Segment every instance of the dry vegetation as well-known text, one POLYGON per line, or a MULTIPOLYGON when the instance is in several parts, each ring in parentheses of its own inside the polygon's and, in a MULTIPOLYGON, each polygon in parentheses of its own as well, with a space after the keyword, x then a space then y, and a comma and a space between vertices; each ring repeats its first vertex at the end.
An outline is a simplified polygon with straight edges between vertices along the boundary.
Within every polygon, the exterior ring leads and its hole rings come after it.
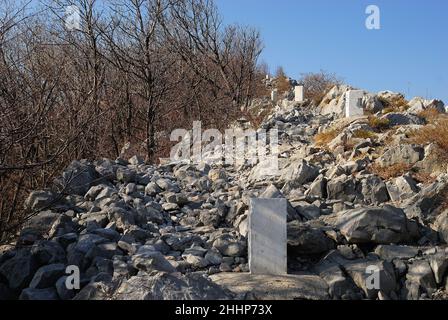
POLYGON ((371 164, 370 169, 372 173, 377 175, 383 179, 385 180, 389 180, 389 179, 398 177, 403 175, 412 169, 413 166, 408 164, 401 163, 386 167, 382 167, 376 164, 371 164))
POLYGON ((385 130, 389 128, 390 122, 388 119, 382 119, 375 116, 369 116, 368 119, 368 123, 370 127, 376 130, 381 131, 385 130))
POLYGON ((282 94, 291 90, 291 86, 290 82, 287 77, 282 67, 279 67, 276 72, 276 78, 277 82, 276 86, 279 94, 282 94))
POLYGON ((372 139, 376 137, 376 135, 375 133, 371 131, 363 130, 360 129, 353 132, 353 138, 362 139, 372 139))
POLYGON ((342 79, 335 74, 331 73, 322 70, 317 73, 309 73, 303 74, 299 81, 304 87, 304 92, 305 98, 311 100, 317 105, 321 102, 324 97, 328 92, 328 91, 336 85, 342 84, 342 79))
POLYGON ((435 117, 431 118, 430 123, 412 132, 410 139, 411 142, 422 145, 427 145, 433 143, 441 150, 440 154, 443 160, 446 161, 448 152, 448 117, 444 115, 440 115, 439 117, 435 117))
POLYGON ((335 138, 342 132, 342 129, 329 129, 329 130, 316 134, 316 136, 314 138, 315 144, 318 146, 323 147, 327 145, 329 143, 335 138))
POLYGON ((386 98, 382 97, 379 99, 382 104, 384 108, 382 112, 384 114, 395 112, 401 112, 406 111, 409 107, 408 102, 404 97, 400 96, 394 96, 390 98, 386 98))
POLYGON ((428 123, 432 123, 436 120, 442 116, 442 115, 439 110, 438 110, 435 108, 428 108, 418 113, 418 116, 424 119, 428 123))
POLYGON ((242 112, 261 91, 260 86, 266 73, 257 64, 262 46, 259 33, 253 29, 223 24, 212 0, 120 0, 109 2, 90 0, 72 0, 42 1, 39 5, 10 0, 1 0, 0 8, 0 238, 5 227, 20 220, 24 213, 21 205, 29 190, 44 188, 51 185, 53 178, 74 159, 117 158, 124 145, 130 144, 129 153, 143 155, 149 163, 169 154, 170 147, 169 134, 174 128, 191 128, 192 120, 201 120, 204 127, 225 128, 229 122, 240 117, 242 112), (80 29, 68 30, 65 24, 65 7, 76 4, 80 11, 80 29))

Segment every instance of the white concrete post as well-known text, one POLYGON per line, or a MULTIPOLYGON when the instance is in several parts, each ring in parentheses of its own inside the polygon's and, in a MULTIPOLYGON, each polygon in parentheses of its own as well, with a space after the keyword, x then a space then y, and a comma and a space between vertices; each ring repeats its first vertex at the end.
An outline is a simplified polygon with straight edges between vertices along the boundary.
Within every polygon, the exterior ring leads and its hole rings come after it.
POLYGON ((295 102, 303 102, 304 100, 304 87, 301 85, 297 86, 295 86, 295 102))
POLYGON ((345 107, 346 111, 346 117, 362 116, 364 113, 362 103, 363 97, 364 95, 364 91, 360 90, 351 90, 346 93, 346 103, 345 107))
POLYGON ((279 90, 275 89, 271 91, 271 100, 275 103, 277 103, 278 99, 278 91, 279 90))
POLYGON ((251 274, 282 275, 287 274, 287 203, 286 199, 264 199, 254 198, 250 201, 249 224, 249 267, 251 274))

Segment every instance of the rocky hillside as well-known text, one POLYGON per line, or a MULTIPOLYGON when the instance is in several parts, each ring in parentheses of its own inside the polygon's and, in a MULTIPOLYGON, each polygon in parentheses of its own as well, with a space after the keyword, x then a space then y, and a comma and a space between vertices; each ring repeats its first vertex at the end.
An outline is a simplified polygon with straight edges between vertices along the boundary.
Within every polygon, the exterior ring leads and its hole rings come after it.
POLYGON ((280 147, 280 175, 268 176, 261 169, 262 164, 254 165, 246 164, 240 167, 178 164, 146 165, 140 158, 73 162, 56 182, 53 190, 33 191, 24 204, 32 214, 14 244, 0 246, 0 299, 328 299, 446 299, 448 287, 448 175, 443 138, 447 122, 443 102, 418 98, 407 102, 402 95, 390 92, 366 93, 363 102, 366 115, 354 118, 343 118, 346 86, 332 88, 319 105, 281 100, 259 127, 265 129, 278 128, 280 147), (249 280, 247 260, 247 226, 248 204, 251 197, 288 199, 288 267, 291 277, 258 276, 249 280), (66 284, 66 266, 78 266, 81 272, 80 290, 68 290, 66 284), (367 280, 371 266, 379 271, 381 288, 370 288, 367 280))

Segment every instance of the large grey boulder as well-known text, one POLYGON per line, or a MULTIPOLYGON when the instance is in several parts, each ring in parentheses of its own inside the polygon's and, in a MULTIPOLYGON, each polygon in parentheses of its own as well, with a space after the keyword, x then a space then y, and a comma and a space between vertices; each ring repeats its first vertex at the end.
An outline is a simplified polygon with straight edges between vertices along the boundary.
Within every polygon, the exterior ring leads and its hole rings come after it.
POLYGON ((73 300, 110 300, 113 293, 114 286, 111 282, 100 281, 98 282, 92 282, 87 285, 80 291, 76 294, 73 300))
POLYGON ((49 207, 50 207, 50 205, 54 204, 57 199, 57 195, 51 191, 49 190, 38 190, 40 191, 35 191, 31 192, 26 200, 25 200, 24 205, 25 209, 34 210, 32 211, 45 209, 49 207))
POLYGON ((295 255, 295 256, 304 255, 323 254, 335 248, 334 242, 326 236, 324 232, 318 229, 310 227, 309 225, 304 224, 297 221, 294 221, 287 224, 287 234, 288 254, 295 255))
POLYGON ((157 186, 161 188, 162 190, 169 191, 177 193, 180 192, 180 189, 178 185, 174 182, 169 179, 165 178, 161 178, 156 181, 157 186))
POLYGON ((324 175, 320 175, 312 182, 306 194, 310 196, 313 196, 319 198, 326 198, 327 196, 327 180, 324 175))
POLYGON ((418 247, 405 246, 395 245, 380 245, 375 248, 375 253, 383 260, 391 261, 395 259, 403 259, 405 260, 413 258, 419 255, 420 251, 418 247))
POLYGON ((386 167, 395 165, 399 164, 412 165, 419 161, 423 159, 423 150, 421 147, 417 147, 410 145, 406 144, 404 145, 400 145, 391 147, 380 157, 376 161, 377 164, 382 167, 386 167))
POLYGON ((291 188, 299 187, 308 182, 312 182, 319 174, 319 168, 315 166, 310 164, 304 160, 299 160, 292 163, 281 171, 281 175, 279 179, 280 183, 288 183, 291 188))
POLYGON ((63 189, 65 193, 69 193, 77 195, 84 196, 90 188, 92 186, 100 182, 99 180, 100 176, 96 171, 93 165, 84 160, 80 161, 75 160, 70 164, 60 177, 55 180, 55 184, 61 189, 63 189))
POLYGON ((8 287, 13 290, 16 291, 22 290, 28 286, 34 275, 39 266, 38 262, 36 260, 29 250, 19 250, 14 257, 8 260, 0 266, 0 275, 7 280, 8 287))
POLYGON ((154 182, 150 182, 145 188, 145 194, 149 196, 155 196, 163 190, 154 182))
POLYGON ((403 210, 388 205, 381 207, 363 207, 340 212, 335 215, 324 218, 325 220, 340 230, 340 231, 350 243, 367 243, 386 244, 408 242, 414 239, 418 236, 418 226, 414 221, 408 220, 403 210))
POLYGON ((363 195, 364 201, 368 204, 378 205, 388 201, 389 199, 389 195, 385 184, 380 177, 374 175, 370 175, 361 181, 361 191, 363 195))
POLYGON ((445 111, 444 105, 443 101, 437 100, 427 100, 420 97, 415 97, 408 103, 409 107, 410 108, 406 111, 412 113, 418 113, 427 109, 433 108, 442 113, 446 112, 445 111))
POLYGON ((437 284, 439 285, 443 284, 444 277, 446 272, 448 269, 448 256, 446 251, 444 251, 439 252, 435 253, 437 254, 432 255, 428 258, 431 268, 433 271, 435 278, 437 284))
POLYGON ((417 260, 408 266, 408 272, 406 276, 405 289, 404 287, 405 298, 409 300, 419 300, 422 294, 425 293, 430 296, 434 293, 437 287, 433 272, 428 261, 424 260, 417 260))
POLYGON ((171 273, 177 271, 160 252, 156 251, 147 251, 142 253, 132 256, 132 264, 136 269, 141 270, 146 272, 157 271, 161 271, 171 273))
POLYGON ((216 248, 222 255, 232 257, 237 257, 241 256, 245 253, 246 247, 246 246, 244 242, 237 239, 228 234, 222 234, 224 235, 218 237, 213 243, 213 248, 216 248))
POLYGON ((56 282, 65 272, 65 264, 52 264, 50 265, 44 266, 38 269, 33 278, 29 286, 30 288, 35 289, 41 289, 53 287, 56 282))
MULTIPOLYGON (((448 186, 447 175, 441 175, 436 182, 421 187, 419 193, 403 201, 400 205, 404 210, 409 219, 417 218, 421 223, 431 222, 437 219, 441 227, 443 224, 443 217, 439 221, 437 216, 441 213, 439 208, 441 203, 446 196, 445 191, 448 186)), ((443 231, 441 235, 443 236, 443 231)), ((441 230, 443 230, 442 226, 441 230)))
POLYGON ((358 287, 362 289, 366 297, 370 299, 376 299, 380 291, 388 296, 397 289, 397 281, 392 263, 386 261, 362 259, 363 260, 355 260, 344 264, 343 266, 347 273, 353 280, 358 287), (378 274, 379 278, 379 287, 371 286, 372 282, 368 278, 373 275, 372 271, 378 274))
POLYGON ((131 169, 125 168, 118 168, 116 172, 116 178, 119 182, 128 183, 135 182, 136 180, 136 171, 131 169))
POLYGON ((218 273, 210 277, 213 282, 231 291, 237 295, 238 299, 271 300, 325 300, 329 299, 328 290, 328 285, 323 279, 316 275, 306 274, 281 276, 269 275, 257 275, 246 273, 218 273))
POLYGON ((327 186, 327 193, 328 199, 340 200, 344 201, 353 202, 357 199, 361 198, 362 196, 357 189, 357 182, 354 177, 343 174, 343 175, 339 176, 328 181, 327 186))
POLYGON ((388 113, 382 117, 382 119, 386 119, 389 121, 389 125, 391 126, 412 125, 422 125, 426 122, 423 119, 413 114, 393 113, 388 113))
POLYGON ((434 224, 434 228, 438 233, 440 238, 443 242, 448 243, 448 210, 438 215, 434 224))
POLYGON ((47 234, 50 230, 53 224, 58 218, 62 214, 48 210, 47 211, 43 211, 34 216, 24 224, 24 229, 22 229, 22 234, 32 230, 37 233, 41 235, 47 234))
POLYGON ((229 291, 214 283, 200 274, 192 273, 184 275, 176 274, 169 274, 161 272, 151 276, 144 273, 139 274, 122 283, 112 296, 112 300, 228 300, 233 299, 234 295, 229 291))
POLYGON ((31 253, 33 257, 38 262, 39 266, 50 264, 65 263, 66 259, 66 254, 64 249, 61 244, 55 241, 41 240, 34 244, 31 248, 31 253))
POLYGON ((416 183, 414 179, 407 175, 403 175, 405 176, 398 177, 386 182, 386 186, 389 194, 392 201, 399 202, 409 198, 415 195, 419 190, 416 183))
POLYGON ((313 271, 318 274, 321 278, 325 280, 328 285, 329 289, 329 293, 331 297, 335 299, 352 300, 357 300, 362 299, 362 295, 360 293, 360 289, 356 285, 352 279, 348 276, 346 274, 337 263, 332 262, 325 260, 323 260, 317 264, 313 267, 313 271))

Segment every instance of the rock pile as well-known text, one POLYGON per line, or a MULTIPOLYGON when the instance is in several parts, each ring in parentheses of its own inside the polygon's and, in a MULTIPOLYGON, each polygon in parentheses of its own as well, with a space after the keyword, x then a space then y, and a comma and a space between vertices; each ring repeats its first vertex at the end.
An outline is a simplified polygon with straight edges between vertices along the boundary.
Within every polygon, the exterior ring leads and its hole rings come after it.
MULTIPOLYGON (((429 147, 408 142, 408 134, 426 122, 416 112, 431 107, 444 111, 439 101, 412 100, 408 111, 377 115, 388 120, 389 130, 382 131, 372 126, 368 117, 341 118, 346 88, 337 87, 330 91, 317 108, 307 102, 299 103, 285 100, 261 125, 262 129, 278 128, 279 132, 279 176, 264 176, 257 164, 246 164, 240 167, 180 164, 147 165, 140 158, 73 162, 55 183, 61 192, 42 190, 32 192, 24 205, 35 214, 24 226, 15 244, 0 246, 0 299, 249 299, 266 297, 255 293, 253 283, 241 282, 234 275, 248 273, 247 248, 247 223, 249 199, 253 197, 288 199, 288 273, 302 275, 303 282, 283 278, 289 294, 277 296, 270 294, 269 298, 349 299, 447 299, 448 281, 448 211, 442 200, 446 199, 448 188, 448 170, 442 166, 429 181, 419 182, 412 173, 413 168, 426 169, 430 152, 429 147), (80 288, 72 291, 67 288, 67 266, 78 266, 80 273, 80 288), (392 177, 381 176, 375 168, 391 168, 399 164, 407 169, 392 177), (375 289, 368 285, 369 267, 379 271, 380 287, 375 289), (331 131, 333 135, 324 144, 316 142, 316 135, 331 131)), ((377 95, 366 94, 364 104, 370 113, 382 112, 384 99, 395 94, 384 92, 377 95)), ((270 277, 261 277, 264 286, 282 284, 270 277)))

